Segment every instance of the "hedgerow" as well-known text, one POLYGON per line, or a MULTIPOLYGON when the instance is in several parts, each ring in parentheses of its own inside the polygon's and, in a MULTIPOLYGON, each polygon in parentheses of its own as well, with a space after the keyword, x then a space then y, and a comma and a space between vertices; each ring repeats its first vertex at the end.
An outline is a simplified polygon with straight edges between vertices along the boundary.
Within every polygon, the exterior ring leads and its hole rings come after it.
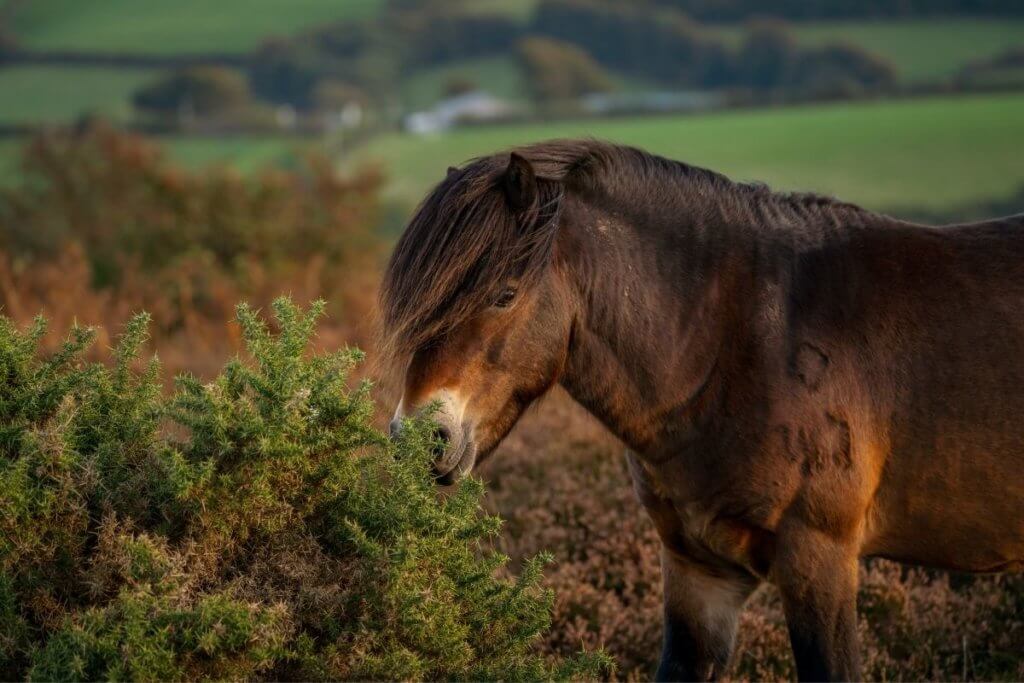
POLYGON ((539 655, 535 645, 549 625, 554 595, 540 585, 544 555, 528 561, 516 579, 502 578, 506 558, 490 548, 501 521, 481 512, 482 484, 468 479, 450 496, 438 496, 429 473, 431 430, 423 420, 408 422, 396 442, 374 429, 368 383, 351 387, 347 375, 362 357, 355 349, 310 356, 307 347, 324 304, 303 311, 283 298, 274 303, 274 330, 252 308, 240 306, 237 311, 248 354, 229 363, 212 383, 181 376, 172 396, 162 394, 159 361, 140 362, 149 318, 142 314, 130 320, 114 350, 112 367, 82 359, 95 335, 89 328, 74 328, 59 351, 44 358, 37 348, 46 328, 41 318, 25 330, 0 317, 0 677, 4 679, 535 679, 607 676, 610 660, 598 653, 557 660, 539 655))

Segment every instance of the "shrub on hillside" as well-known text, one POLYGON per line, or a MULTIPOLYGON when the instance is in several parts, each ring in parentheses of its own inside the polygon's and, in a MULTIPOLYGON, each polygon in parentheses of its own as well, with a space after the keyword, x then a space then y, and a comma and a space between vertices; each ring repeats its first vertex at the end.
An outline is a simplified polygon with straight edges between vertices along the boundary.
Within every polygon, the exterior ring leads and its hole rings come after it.
POLYGON ((5 53, 14 52, 19 48, 18 42, 15 36, 11 31, 3 20, 0 20, 0 56, 3 56, 5 53))
POLYGON ((855 45, 837 43, 802 50, 798 55, 789 85, 814 96, 821 96, 857 94, 862 91, 888 87, 896 81, 896 69, 891 63, 855 45))
POLYGON ((260 98, 277 103, 287 104, 300 109, 308 109, 316 105, 316 91, 319 84, 326 81, 340 82, 359 89, 368 96, 386 94, 398 76, 401 47, 376 22, 367 20, 340 22, 317 27, 293 37, 269 40, 253 53, 249 61, 249 77, 253 90, 260 98))
POLYGON ((752 87, 766 89, 777 87, 783 81, 789 78, 795 64, 799 48, 795 37, 784 22, 776 20, 760 20, 751 23, 747 28, 746 34, 737 59, 737 67, 741 73, 741 80, 752 87))
POLYGON ((252 101, 246 76, 237 70, 222 66, 197 66, 174 71, 141 88, 133 96, 133 103, 139 110, 166 115, 182 115, 215 116, 239 111, 251 105, 252 101))
MULTIPOLYGON (((309 107, 312 103, 314 90, 320 81, 339 76, 331 68, 330 60, 320 51, 319 46, 305 41, 304 36, 292 40, 278 39, 266 42, 252 55, 250 69, 251 84, 254 91, 262 98, 274 103, 285 104, 302 109, 309 107)), ((357 49, 361 51, 367 48, 360 43, 357 49)))
POLYGON ((318 111, 338 111, 354 105, 361 107, 366 106, 368 99, 366 93, 359 88, 343 82, 331 80, 323 80, 317 84, 312 93, 312 106, 318 111))
POLYGON ((602 675, 608 662, 599 654, 552 661, 538 654, 533 645, 549 625, 553 594, 540 587, 542 557, 529 560, 517 580, 495 577, 506 558, 487 548, 500 527, 497 518, 480 513, 481 484, 468 480, 451 496, 439 499, 430 472, 431 429, 424 422, 408 422, 396 444, 371 427, 367 384, 349 388, 347 377, 360 354, 348 350, 306 358, 306 349, 323 304, 304 313, 285 299, 274 304, 278 334, 273 334, 251 308, 237 309, 250 360, 233 360, 215 381, 205 384, 184 375, 174 396, 162 398, 155 358, 137 373, 132 366, 146 335, 147 317, 135 316, 115 349, 113 368, 83 362, 81 356, 94 334, 76 327, 58 353, 42 358, 36 348, 45 326, 41 319, 25 331, 0 317, 0 678, 33 679, 532 679, 602 675))
POLYGON ((648 6, 608 2, 604 0, 542 0, 535 11, 532 32, 583 47, 601 63, 611 68, 674 84, 696 84, 705 80, 701 71, 706 51, 718 51, 714 41, 702 35, 699 26, 680 13, 669 10, 653 10, 648 6))
POLYGON ((1004 50, 990 57, 972 61, 962 68, 956 78, 957 83, 964 85, 983 85, 987 84, 1006 85, 1024 83, 1024 45, 1018 45, 1004 50))
POLYGON ((814 47, 801 47, 788 24, 777 20, 759 20, 750 24, 736 61, 738 71, 737 81, 746 86, 759 89, 786 89, 816 97, 855 95, 862 91, 891 87, 896 81, 896 69, 890 62, 855 45, 843 43, 832 43, 814 47))
POLYGON ((445 98, 449 98, 456 97, 480 90, 480 85, 475 79, 469 76, 461 75, 455 75, 445 80, 442 89, 442 93, 445 98))
POLYGON ((572 44, 541 37, 528 37, 519 43, 518 54, 524 68, 531 89, 537 99, 548 101, 566 100, 592 93, 606 92, 614 88, 613 81, 600 65, 596 63, 586 51, 572 44))

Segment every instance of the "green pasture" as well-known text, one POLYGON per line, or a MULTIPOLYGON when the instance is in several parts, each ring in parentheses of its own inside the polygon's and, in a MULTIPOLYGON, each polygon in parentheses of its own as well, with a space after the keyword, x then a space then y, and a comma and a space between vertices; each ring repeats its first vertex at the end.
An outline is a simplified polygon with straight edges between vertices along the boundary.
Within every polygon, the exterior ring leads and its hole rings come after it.
MULTIPOLYGON (((858 46, 889 60, 897 68, 898 77, 904 82, 931 82, 945 79, 956 74, 969 62, 994 56, 1010 47, 1024 45, 1024 19, 934 18, 900 20, 894 19, 872 21, 852 20, 791 23, 797 41, 805 45, 818 45, 830 42, 843 42, 858 46)), ((736 43, 742 38, 742 27, 734 25, 713 26, 712 31, 736 43)))
MULTIPOLYGON (((190 168, 199 168, 207 166, 228 166, 243 173, 274 166, 287 166, 296 162, 299 157, 315 148, 316 144, 308 139, 282 137, 243 136, 220 138, 166 136, 153 139, 163 146, 170 159, 190 168)), ((27 141, 14 138, 0 138, 0 187, 16 184, 19 176, 19 161, 21 149, 27 141)))
POLYGON ((23 141, 11 138, 0 138, 0 188, 13 182, 17 176, 20 157, 19 152, 23 144, 23 141))
POLYGON ((816 44, 839 40, 851 43, 890 60, 898 68, 900 78, 907 81, 932 81, 954 75, 968 62, 992 56, 1010 47, 1024 45, 1024 19, 989 19, 955 18, 951 19, 922 19, 907 21, 846 22, 825 22, 800 25, 797 32, 800 40, 806 44, 816 44))
POLYGON ((214 165, 230 166, 243 172, 247 172, 270 166, 288 165, 315 146, 313 142, 299 138, 291 138, 283 136, 266 137, 256 136, 241 136, 221 138, 202 138, 178 136, 156 138, 166 149, 171 158, 185 166, 192 168, 214 165))
POLYGON ((593 136, 642 147, 652 152, 718 170, 738 180, 767 182, 777 189, 815 191, 830 194, 877 209, 912 207, 942 210, 977 201, 1007 196, 1024 183, 1024 94, 826 105, 685 116, 570 121, 545 124, 467 128, 428 138, 396 133, 379 137, 351 155, 344 164, 379 162, 391 175, 387 190, 388 198, 409 208, 442 176, 446 166, 517 144, 564 136, 593 136))
POLYGON ((516 59, 510 56, 497 56, 485 58, 461 61, 451 64, 422 69, 412 74, 401 83, 399 91, 405 106, 414 109, 427 108, 444 97, 445 85, 456 79, 467 79, 496 96, 511 100, 524 99, 527 95, 525 79, 516 59))
POLYGON ((115 120, 128 119, 131 114, 131 94, 139 87, 154 77, 154 70, 96 67, 19 66, 0 69, 0 123, 47 123, 68 122, 83 114, 96 113, 115 120))
POLYGON ((384 0, 34 0, 19 3, 13 11, 10 30, 26 47, 41 49, 91 50, 109 52, 123 51, 156 54, 245 52, 254 48, 269 37, 288 35, 320 23, 371 15, 384 0))
MULTIPOLYGON (((914 208, 941 210, 1010 195, 1024 184, 1024 94, 799 107, 685 116, 566 121, 544 124, 467 128, 428 138, 395 133, 377 137, 342 161, 346 168, 365 163, 381 163, 389 177, 385 198, 408 209, 442 176, 446 166, 513 145, 560 136, 593 136, 640 146, 653 152, 724 172, 737 180, 760 180, 778 189, 816 191, 831 194, 877 209, 914 208)), ((161 137, 171 157, 192 168, 217 163, 248 171, 264 166, 292 163, 297 156, 318 146, 316 141, 282 137, 251 136, 223 138, 161 137)), ((13 181, 19 140, 0 140, 0 182, 13 181)))

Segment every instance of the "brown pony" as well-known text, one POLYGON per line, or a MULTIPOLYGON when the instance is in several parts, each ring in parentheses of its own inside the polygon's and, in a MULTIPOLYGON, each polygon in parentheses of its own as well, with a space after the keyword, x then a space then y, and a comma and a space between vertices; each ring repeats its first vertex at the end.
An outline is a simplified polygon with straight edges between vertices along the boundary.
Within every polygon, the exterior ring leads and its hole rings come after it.
POLYGON ((634 486, 663 539, 665 630, 659 679, 706 679, 723 674, 731 656, 738 614, 753 591, 766 580, 780 589, 800 679, 859 679, 855 604, 858 557, 878 556, 936 567, 987 572, 1022 568, 1024 547, 1024 216, 942 228, 909 224, 824 197, 776 193, 634 149, 591 141, 554 141, 476 160, 448 174, 423 202, 394 251, 381 291, 387 350, 407 367, 397 419, 434 404, 439 434, 447 444, 435 461, 438 481, 449 484, 494 450, 528 405, 558 383, 629 446, 634 486))

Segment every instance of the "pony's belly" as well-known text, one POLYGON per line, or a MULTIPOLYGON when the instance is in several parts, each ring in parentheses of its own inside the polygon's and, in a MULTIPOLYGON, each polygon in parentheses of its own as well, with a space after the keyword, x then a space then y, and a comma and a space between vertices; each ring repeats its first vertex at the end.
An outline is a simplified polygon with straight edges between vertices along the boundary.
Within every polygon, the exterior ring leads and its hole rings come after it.
POLYGON ((894 453, 868 514, 863 554, 884 557, 910 563, 958 571, 987 572, 1020 569, 1024 560, 1024 474, 1021 455, 1006 450, 958 448, 894 453))
POLYGON ((863 557, 880 557, 904 563, 945 570, 980 573, 1024 570, 1024 543, 1019 539, 1008 538, 988 533, 984 530, 974 535, 970 530, 956 530, 956 533, 918 534, 916 529, 910 533, 895 532, 872 540, 863 550, 863 557))
POLYGON ((913 510, 912 506, 901 505, 898 509, 888 511, 882 525, 875 521, 878 526, 865 540, 861 555, 883 557, 907 563, 949 570, 973 572, 991 572, 1024 569, 1024 510, 1009 516, 997 506, 989 512, 978 511, 973 504, 959 508, 956 497, 931 501, 924 509, 913 510))

